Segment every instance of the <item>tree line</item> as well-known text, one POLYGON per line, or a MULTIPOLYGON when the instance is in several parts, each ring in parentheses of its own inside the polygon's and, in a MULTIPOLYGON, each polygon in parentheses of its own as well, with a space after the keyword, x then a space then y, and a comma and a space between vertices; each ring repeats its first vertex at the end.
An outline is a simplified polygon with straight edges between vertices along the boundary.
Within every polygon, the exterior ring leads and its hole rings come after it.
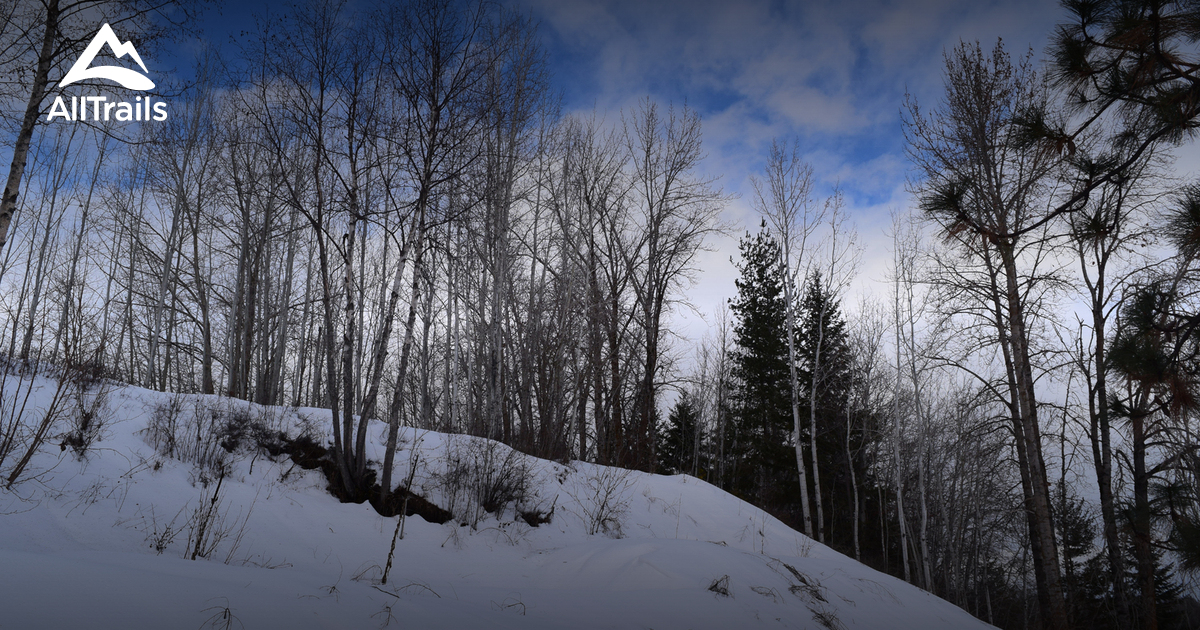
MULTIPOLYGON (((647 470, 654 469, 658 403, 673 374, 667 319, 691 277, 696 256, 716 230, 725 194, 697 169, 703 156, 700 118, 693 109, 643 100, 610 124, 596 117, 563 116, 554 97, 535 26, 526 15, 489 4, 430 1, 357 10, 338 2, 313 2, 261 23, 261 32, 241 42, 233 61, 208 50, 199 56, 192 83, 171 100, 169 120, 137 129, 37 122, 10 241, 2 248, 6 353, 17 359, 96 365, 120 380, 166 391, 214 393, 272 404, 330 408, 332 447, 344 496, 364 498, 374 483, 388 489, 397 428, 409 424, 492 437, 549 459, 583 458, 647 470), (368 418, 389 424, 389 453, 379 472, 368 470, 365 445, 368 418)), ((31 11, 26 29, 55 28, 53 17, 31 11)), ((46 86, 30 100, 46 107, 46 86)), ((61 54, 50 61, 53 70, 71 60, 61 54)))
POLYGON ((842 316, 847 277, 855 272, 853 236, 840 223, 841 194, 815 200, 811 171, 787 142, 772 145, 753 197, 765 223, 742 240, 737 295, 730 301, 731 321, 697 350, 697 383, 672 411, 662 450, 675 470, 696 472, 775 513, 818 540, 921 586, 1002 627, 1089 628, 1191 627, 1198 621, 1195 600, 1183 590, 1195 571, 1197 358, 1196 254, 1200 201, 1195 185, 1179 182, 1172 149, 1193 137, 1197 115, 1196 11, 1184 2, 1069 2, 1044 63, 968 42, 945 52, 944 94, 930 108, 909 96, 902 113, 916 208, 893 218, 889 297, 867 299, 842 316))

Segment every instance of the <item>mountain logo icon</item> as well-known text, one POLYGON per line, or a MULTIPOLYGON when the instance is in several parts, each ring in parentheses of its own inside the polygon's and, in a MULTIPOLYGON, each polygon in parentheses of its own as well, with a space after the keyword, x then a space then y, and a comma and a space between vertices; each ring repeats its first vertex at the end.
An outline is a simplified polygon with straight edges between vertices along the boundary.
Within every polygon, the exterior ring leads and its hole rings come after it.
POLYGON ((117 66, 101 66, 91 67, 92 60, 106 43, 117 58, 129 55, 144 72, 148 72, 145 65, 131 42, 120 42, 110 25, 105 22, 84 52, 59 83, 60 88, 87 79, 107 79, 115 82, 126 88, 133 90, 148 90, 154 88, 154 82, 144 75, 133 70, 117 66))

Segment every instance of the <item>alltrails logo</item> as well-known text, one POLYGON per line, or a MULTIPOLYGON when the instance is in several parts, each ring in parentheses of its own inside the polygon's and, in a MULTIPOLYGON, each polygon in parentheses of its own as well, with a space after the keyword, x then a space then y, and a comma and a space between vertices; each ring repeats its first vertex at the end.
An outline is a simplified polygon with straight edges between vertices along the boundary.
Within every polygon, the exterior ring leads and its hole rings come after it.
MULTIPOLYGON (((143 72, 148 72, 139 54, 131 42, 121 42, 109 25, 105 23, 77 61, 59 83, 59 87, 64 87, 80 81, 91 79, 105 79, 113 81, 128 89, 141 91, 152 89, 156 84, 146 76, 134 70, 116 66, 91 66, 93 59, 106 43, 117 58, 128 56, 140 66, 143 72)), ((162 121, 168 118, 166 103, 160 102, 152 104, 150 96, 137 96, 135 103, 123 102, 107 102, 107 96, 72 96, 68 107, 63 97, 58 95, 47 116, 47 121, 53 121, 57 116, 72 121, 86 120, 105 121, 112 119, 119 121, 162 121)))

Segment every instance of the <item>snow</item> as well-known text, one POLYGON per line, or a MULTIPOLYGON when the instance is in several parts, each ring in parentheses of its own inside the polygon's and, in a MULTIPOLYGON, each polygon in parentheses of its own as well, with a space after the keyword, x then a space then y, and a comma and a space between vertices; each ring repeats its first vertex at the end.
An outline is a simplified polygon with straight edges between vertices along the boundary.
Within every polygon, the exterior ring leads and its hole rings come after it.
MULTIPOLYGON (((567 628, 988 628, 964 611, 917 588, 873 570, 803 536, 756 508, 694 477, 651 475, 574 462, 570 466, 508 453, 507 447, 475 438, 405 429, 395 478, 405 480, 415 459, 414 490, 442 507, 455 506, 458 517, 442 525, 408 516, 387 584, 379 583, 398 519, 381 517, 368 505, 342 504, 327 493, 318 471, 303 471, 288 459, 245 446, 228 456, 231 472, 221 483, 218 508, 228 535, 207 558, 190 559, 188 518, 210 499, 217 484, 195 464, 159 454, 146 427, 173 395, 112 385, 107 420, 99 438, 81 458, 52 436, 11 491, 0 490, 0 628, 567 628), (482 511, 470 495, 448 482, 455 462, 493 461, 528 470, 529 497, 520 507, 554 511, 550 522, 534 528, 517 518, 513 504, 493 515, 482 511)), ((303 424, 320 427, 327 410, 266 408, 209 396, 180 396, 181 415, 237 410, 294 433, 303 424)), ((49 404, 54 382, 38 378, 29 406, 34 416, 49 404)), ((375 463, 382 456, 386 427, 373 422, 369 437, 375 463)))

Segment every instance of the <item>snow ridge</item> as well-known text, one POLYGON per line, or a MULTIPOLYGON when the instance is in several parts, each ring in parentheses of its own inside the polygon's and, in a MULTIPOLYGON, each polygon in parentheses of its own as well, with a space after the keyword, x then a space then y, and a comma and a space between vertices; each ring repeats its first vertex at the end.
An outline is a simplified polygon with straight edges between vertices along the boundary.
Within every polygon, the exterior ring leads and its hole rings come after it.
MULTIPOLYGON (((81 455, 50 441, 11 491, 0 492, 0 565, 11 579, 0 595, 0 628, 294 627, 299 628, 716 628, 988 628, 961 609, 816 543, 753 506, 693 477, 649 475, 578 462, 566 465, 528 457, 484 439, 405 429, 397 477, 411 479, 414 492, 455 513, 444 525, 408 516, 385 584, 381 581, 399 518, 383 518, 368 505, 341 504, 326 492, 320 473, 246 443, 207 466, 165 455, 153 428, 171 419, 181 427, 245 417, 291 435, 321 429, 327 410, 270 408, 210 396, 170 395, 122 385, 110 392, 106 420, 98 439, 81 455), (493 463, 492 473, 516 470, 524 496, 510 500, 487 499, 464 475, 480 469, 480 461, 493 463), (522 513, 548 516, 550 522, 531 527, 522 513), (207 512, 207 532, 197 531, 207 512)), ((55 388, 52 380, 35 378, 29 409, 45 411, 55 388)), ((386 426, 371 425, 372 457, 382 456, 386 426)))

